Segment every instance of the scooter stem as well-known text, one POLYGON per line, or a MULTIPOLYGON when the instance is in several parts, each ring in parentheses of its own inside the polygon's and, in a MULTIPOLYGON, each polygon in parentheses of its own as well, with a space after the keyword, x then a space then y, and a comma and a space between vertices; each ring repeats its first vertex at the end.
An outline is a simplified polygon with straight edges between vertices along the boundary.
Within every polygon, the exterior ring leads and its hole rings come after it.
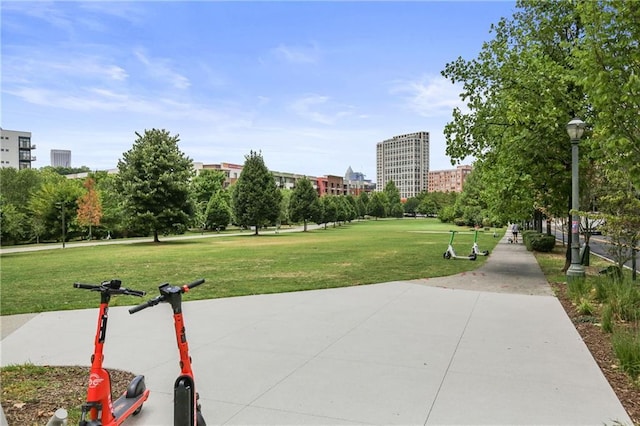
MULTIPOLYGON (((107 425, 114 421, 110 376, 108 372, 103 367, 103 362, 104 358, 103 351, 106 334, 108 319, 108 306, 111 295, 102 293, 97 328, 96 332, 94 352, 91 357, 91 365, 87 395, 87 401, 102 402, 102 414, 101 419, 103 424, 107 425)), ((97 408, 91 408, 91 414, 92 418, 100 418, 97 408)))

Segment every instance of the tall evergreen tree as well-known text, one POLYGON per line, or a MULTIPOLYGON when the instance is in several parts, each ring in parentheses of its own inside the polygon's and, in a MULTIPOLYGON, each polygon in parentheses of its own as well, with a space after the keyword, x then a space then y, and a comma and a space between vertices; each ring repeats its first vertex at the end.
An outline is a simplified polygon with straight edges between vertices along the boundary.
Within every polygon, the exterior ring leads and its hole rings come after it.
POLYGON ((277 222, 281 195, 277 187, 273 176, 265 165, 262 155, 251 150, 249 155, 245 156, 245 161, 242 172, 234 187, 232 195, 234 215, 240 226, 255 226, 255 235, 259 235, 259 228, 264 225, 277 222))
POLYGON ((131 150, 123 154, 123 158, 118 163, 117 188, 124 198, 125 208, 133 224, 153 232, 154 242, 159 242, 159 233, 181 233, 185 230, 193 210, 193 205, 189 196, 189 183, 194 174, 192 160, 183 154, 178 147, 179 135, 171 136, 167 130, 152 129, 146 130, 142 136, 136 132, 137 138, 131 150))
POLYGON ((291 219, 295 222, 302 220, 304 223, 304 231, 307 232, 307 222, 313 218, 313 205, 318 196, 317 192, 308 178, 305 177, 297 181, 290 200, 290 211, 291 219))
POLYGON ((231 221, 231 210, 222 190, 219 190, 210 197, 205 213, 205 227, 208 229, 214 229, 218 230, 226 228, 231 221))

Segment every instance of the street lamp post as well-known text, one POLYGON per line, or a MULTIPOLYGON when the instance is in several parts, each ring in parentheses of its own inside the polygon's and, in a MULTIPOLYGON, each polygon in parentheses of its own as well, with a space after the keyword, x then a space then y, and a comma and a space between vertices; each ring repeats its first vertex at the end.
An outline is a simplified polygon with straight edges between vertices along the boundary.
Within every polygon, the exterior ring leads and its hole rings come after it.
POLYGON ((579 244, 579 237, 580 217, 578 213, 579 209, 579 159, 578 155, 579 151, 578 144, 584 132, 585 123, 578 118, 574 118, 567 124, 566 129, 571 141, 572 159, 572 209, 571 232, 571 264, 566 273, 568 282, 575 279, 583 279, 585 276, 585 271, 583 266, 580 261, 579 244))
POLYGON ((55 205, 61 209, 62 221, 62 247, 64 250, 65 246, 66 234, 65 213, 65 202, 59 202, 55 205))

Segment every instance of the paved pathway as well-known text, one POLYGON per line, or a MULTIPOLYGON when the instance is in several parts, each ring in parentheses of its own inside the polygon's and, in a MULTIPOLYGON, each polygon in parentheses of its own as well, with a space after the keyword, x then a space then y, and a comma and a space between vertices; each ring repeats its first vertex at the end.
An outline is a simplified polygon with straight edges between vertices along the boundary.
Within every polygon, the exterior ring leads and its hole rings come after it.
MULTIPOLYGON (((630 419, 547 283, 532 254, 519 245, 507 244, 506 239, 500 242, 483 267, 470 273, 435 279, 391 282, 365 286, 187 302, 184 307, 185 320, 203 412, 209 425, 221 424, 428 425, 496 424, 509 425, 580 425, 631 424, 630 419)), ((133 425, 171 425, 173 382, 179 371, 170 307, 161 306, 130 316, 125 307, 111 307, 104 365, 146 375, 151 395, 140 415, 126 424, 133 425)), ((88 365, 95 331, 96 309, 24 315, 1 341, 2 365, 27 362, 55 365, 88 365)))

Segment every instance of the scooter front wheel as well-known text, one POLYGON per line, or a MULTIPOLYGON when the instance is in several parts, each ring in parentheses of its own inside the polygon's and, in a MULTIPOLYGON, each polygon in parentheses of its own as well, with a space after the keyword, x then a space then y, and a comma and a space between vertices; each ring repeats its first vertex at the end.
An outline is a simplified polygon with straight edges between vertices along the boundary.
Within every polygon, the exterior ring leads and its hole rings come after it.
POLYGON ((449 251, 445 251, 447 252, 444 252, 443 257, 445 259, 450 259, 451 257, 451 253, 449 251))

